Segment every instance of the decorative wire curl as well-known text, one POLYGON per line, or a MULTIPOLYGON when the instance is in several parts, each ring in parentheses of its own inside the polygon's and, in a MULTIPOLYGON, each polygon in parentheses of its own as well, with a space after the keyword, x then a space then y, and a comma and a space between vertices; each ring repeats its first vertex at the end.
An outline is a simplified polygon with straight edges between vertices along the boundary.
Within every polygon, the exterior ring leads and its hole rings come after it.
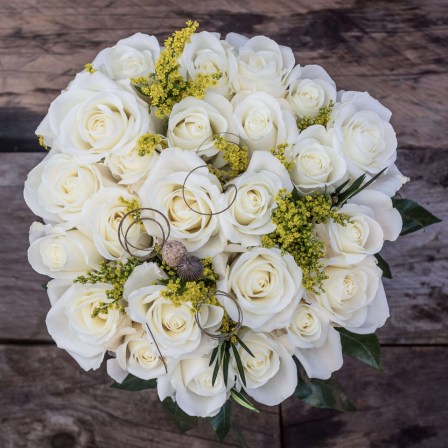
POLYGON ((226 188, 231 187, 236 191, 229 205, 225 208, 217 212, 212 212, 208 213, 202 212, 191 207, 188 203, 186 199, 185 192, 186 184, 189 177, 197 170, 201 168, 207 168, 209 167, 205 164, 196 167, 188 173, 182 185, 182 196, 185 203, 190 210, 200 215, 207 216, 211 216, 218 215, 225 212, 231 208, 235 201, 238 193, 238 188, 233 184, 228 184, 226 188))
POLYGON ((136 246, 129 241, 128 236, 130 231, 135 225, 139 225, 144 221, 151 221, 157 225, 162 235, 161 247, 163 247, 170 235, 170 224, 168 218, 161 212, 152 208, 141 207, 131 210, 124 215, 119 224, 118 231, 118 236, 119 242, 122 247, 129 255, 142 260, 150 259, 155 253, 155 238, 151 236, 153 243, 151 247, 145 248, 136 246), (142 211, 151 211, 161 216, 165 222, 167 229, 166 233, 161 223, 154 218, 146 216, 141 216, 133 220, 124 231, 125 222, 128 217, 142 211), (149 253, 143 256, 133 252, 133 248, 135 250, 149 253))
MULTIPOLYGON (((224 191, 227 191, 228 188, 231 187, 236 191, 229 205, 225 208, 217 212, 213 212, 209 213, 201 212, 191 207, 188 203, 185 196, 185 190, 188 179, 195 171, 201 168, 207 168, 208 170, 208 165, 204 164, 196 167, 188 173, 182 185, 182 196, 185 203, 190 210, 200 215, 205 216, 211 216, 218 215, 225 212, 230 209, 236 200, 238 192, 238 188, 233 183, 227 184, 224 191)), ((237 134, 229 132, 221 132, 208 137, 201 143, 196 151, 196 154, 199 154, 204 144, 211 138, 215 139, 216 136, 228 134, 234 136, 239 140, 242 138, 237 134)), ((232 142, 230 143, 237 144, 232 142)))
POLYGON ((237 300, 231 295, 223 291, 217 290, 215 295, 219 296, 219 295, 228 297, 233 301, 237 309, 238 315, 237 319, 236 324, 232 331, 224 333, 217 334, 208 332, 203 328, 201 324, 199 315, 201 307, 207 298, 203 299, 199 304, 197 310, 195 314, 195 319, 198 326, 202 332, 208 336, 213 339, 222 340, 229 340, 233 336, 237 334, 242 325, 243 316, 243 312, 237 300))

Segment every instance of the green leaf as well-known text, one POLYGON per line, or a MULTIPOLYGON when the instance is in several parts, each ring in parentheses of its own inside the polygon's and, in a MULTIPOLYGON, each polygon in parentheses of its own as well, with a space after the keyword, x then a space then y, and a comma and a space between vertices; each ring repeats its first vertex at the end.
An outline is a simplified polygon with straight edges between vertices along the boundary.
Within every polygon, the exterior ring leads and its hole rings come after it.
POLYGON ((401 214, 403 221, 403 227, 400 235, 406 235, 412 233, 435 223, 441 222, 442 221, 427 210, 415 202, 409 199, 397 198, 392 198, 393 205, 401 214))
POLYGON ((210 423, 218 438, 222 443, 228 434, 231 427, 231 405, 232 403, 229 399, 222 407, 219 413, 215 416, 210 419, 210 423))
POLYGON ((298 365, 298 384, 294 393, 295 396, 312 406, 320 408, 334 409, 344 412, 352 412, 356 410, 356 408, 353 403, 351 403, 339 384, 336 380, 331 378, 329 380, 309 379, 302 367, 299 363, 298 365))
POLYGON ((348 183, 346 182, 336 189, 334 193, 333 192, 333 197, 337 197, 338 200, 336 205, 340 206, 342 205, 351 198, 358 194, 370 185, 377 179, 385 172, 386 168, 385 168, 379 172, 364 184, 363 183, 366 177, 366 173, 357 178, 346 190, 342 192, 342 188, 348 183))
POLYGON ((111 386, 112 388, 129 391, 140 391, 148 389, 153 389, 157 387, 157 383, 156 379, 146 380, 141 379, 129 373, 122 383, 114 382, 111 386))
POLYGON ((165 408, 171 415, 176 425, 181 432, 185 432, 197 426, 198 422, 198 417, 194 417, 187 414, 170 398, 167 398, 162 402, 165 408))
POLYGON ((223 372, 224 382, 227 387, 228 374, 229 370, 230 352, 229 354, 230 349, 230 345, 228 344, 226 344, 225 351, 224 350, 223 368, 223 372))
POLYGON ((343 328, 337 328, 340 334, 343 352, 347 355, 360 361, 376 369, 381 370, 380 344, 376 335, 374 334, 355 334, 343 328))
POLYGON ((209 366, 211 366, 215 360, 218 353, 219 346, 220 345, 216 346, 212 352, 211 358, 210 359, 209 366))
POLYGON ((377 259, 378 263, 378 267, 382 270, 383 274, 383 277, 387 278, 392 279, 392 275, 389 264, 383 259, 381 255, 377 253, 376 255, 375 253, 375 258, 377 259))
POLYGON ((245 377, 244 370, 240 356, 236 347, 234 344, 231 344, 232 349, 240 376, 242 382, 246 387, 246 381, 245 377))
POLYGON ((242 340, 236 335, 235 334, 236 339, 238 342, 247 353, 251 356, 255 358, 254 354, 252 352, 242 340))
POLYGON ((237 391, 236 389, 231 389, 231 392, 230 396, 232 400, 233 400, 240 405, 248 409, 257 413, 259 413, 259 411, 242 393, 237 391))
POLYGON ((212 385, 214 386, 219 370, 221 363, 222 360, 223 344, 220 343, 219 347, 218 348, 218 353, 215 366, 213 371, 212 380, 212 385))

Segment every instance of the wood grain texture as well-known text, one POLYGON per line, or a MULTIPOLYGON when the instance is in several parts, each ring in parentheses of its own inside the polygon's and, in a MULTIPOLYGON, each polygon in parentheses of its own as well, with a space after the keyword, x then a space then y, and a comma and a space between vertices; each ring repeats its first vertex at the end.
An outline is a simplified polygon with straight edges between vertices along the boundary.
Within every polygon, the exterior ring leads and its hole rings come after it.
POLYGON ((68 0, 28 0, 18 3, 0 0, 0 38, 2 42, 0 73, 0 140, 3 150, 37 149, 33 136, 35 128, 46 112, 49 104, 87 62, 91 61, 98 51, 137 31, 158 35, 160 42, 175 28, 183 26, 185 19, 193 16, 199 20, 203 28, 225 34, 231 31, 244 33, 248 35, 265 34, 292 48, 300 65, 321 64, 332 75, 340 88, 351 90, 367 90, 393 110, 395 127, 402 147, 446 148, 446 131, 448 92, 443 86, 448 84, 447 55, 448 33, 446 4, 442 1, 422 2, 418 0, 344 2, 283 0, 278 2, 256 1, 241 2, 234 0, 201 2, 194 5, 180 1, 161 2, 136 0, 125 3, 113 0, 80 1, 75 4, 68 0))
POLYGON ((446 404, 448 400, 448 389, 445 384, 448 354, 448 347, 387 347, 382 350, 384 372, 379 372, 353 361, 346 362, 342 370, 335 374, 359 410, 356 414, 346 414, 312 408, 294 399, 289 399, 281 406, 284 432, 283 441, 283 448, 404 448, 408 447, 427 448, 446 448, 448 444, 448 408, 446 404))
MULTIPOLYGON (((385 246, 384 257, 390 264, 394 276, 393 280, 384 279, 391 309, 391 317, 385 327, 378 332, 382 342, 408 344, 448 343, 448 286, 446 280, 448 269, 448 227, 438 224, 418 233, 404 237, 393 243, 385 246)), ((49 303, 42 285, 48 281, 46 277, 36 274, 27 263, 26 252, 28 245, 28 229, 32 221, 37 219, 27 208, 22 197, 22 184, 28 172, 45 154, 0 154, 0 203, 4 204, 0 216, 0 234, 3 240, 0 249, 0 282, 2 286, 0 306, 0 316, 10 316, 7 320, 0 318, 0 334, 3 339, 16 340, 36 339, 41 340, 50 340, 45 325, 45 316, 49 308, 49 303)), ((402 171, 413 180, 402 189, 403 196, 412 198, 443 219, 448 220, 448 205, 446 199, 448 195, 448 150, 399 150, 398 162, 402 171)))
MULTIPOLYGON (((136 393, 110 389, 111 380, 103 368, 95 372, 84 373, 69 355, 52 346, 0 346, 0 384, 1 396, 0 419, 2 430, 0 434, 0 447, 5 448, 89 448, 124 447, 129 448, 154 447, 173 448, 184 446, 199 448, 217 448, 221 446, 206 420, 202 420, 199 426, 184 435, 179 434, 174 424, 158 399, 156 391, 148 391, 136 393)), ((244 436, 255 446, 262 448, 280 448, 279 407, 260 407, 262 413, 256 414, 235 405, 233 417, 238 423, 244 436)), ((236 446, 231 437, 223 446, 236 446)))

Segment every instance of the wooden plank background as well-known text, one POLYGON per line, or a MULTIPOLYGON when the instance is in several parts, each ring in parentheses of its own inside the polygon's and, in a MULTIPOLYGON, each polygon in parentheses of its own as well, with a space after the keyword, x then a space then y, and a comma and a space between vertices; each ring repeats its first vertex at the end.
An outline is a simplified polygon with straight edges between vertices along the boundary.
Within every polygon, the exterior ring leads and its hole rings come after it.
MULTIPOLYGON (((154 393, 127 393, 110 389, 105 370, 85 374, 71 358, 52 344, 43 322, 50 305, 41 286, 47 279, 34 273, 26 262, 27 236, 33 217, 22 200, 23 183, 28 171, 43 158, 33 134, 50 103, 84 63, 91 61, 97 51, 139 30, 163 38, 190 18, 196 18, 204 29, 226 33, 232 30, 250 35, 265 34, 292 47, 300 64, 322 64, 342 89, 367 90, 394 111, 393 121, 399 140, 398 166, 413 181, 403 189, 403 195, 413 198, 447 221, 448 217, 448 53, 448 9, 447 0, 371 1, 366 0, 262 1, 215 0, 204 2, 182 1, 48 0, 0 1, 0 330, 0 447, 184 447, 219 447, 217 440, 205 422, 188 434, 180 435, 162 409, 154 393)), ((314 409, 292 399, 257 416, 240 409, 235 415, 250 447, 415 447, 444 448, 448 446, 448 390, 446 383, 448 364, 448 229, 442 224, 403 238, 385 249, 384 255, 393 269, 394 281, 385 280, 392 316, 379 334, 383 347, 384 372, 380 373, 348 360, 337 376, 361 411, 353 415, 314 409)), ((225 445, 236 446, 231 438, 225 445)))

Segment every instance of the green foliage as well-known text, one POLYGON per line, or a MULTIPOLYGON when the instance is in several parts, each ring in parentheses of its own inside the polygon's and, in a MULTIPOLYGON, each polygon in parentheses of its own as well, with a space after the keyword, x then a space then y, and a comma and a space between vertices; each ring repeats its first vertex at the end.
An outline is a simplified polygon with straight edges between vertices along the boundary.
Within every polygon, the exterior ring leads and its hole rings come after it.
POLYGON ((320 408, 332 409, 344 412, 352 412, 356 410, 355 404, 351 403, 339 384, 335 379, 331 378, 329 380, 311 379, 307 376, 303 368, 295 358, 296 363, 298 366, 298 385, 293 395, 312 406, 320 408))
POLYGON ((338 213, 332 206, 331 196, 322 194, 310 195, 301 198, 285 190, 281 190, 277 198, 278 207, 272 212, 272 220, 277 226, 275 231, 262 237, 262 243, 264 247, 272 247, 277 246, 281 248, 283 252, 291 254, 302 270, 303 276, 303 284, 307 291, 319 294, 323 289, 323 281, 327 278, 323 271, 323 265, 321 260, 325 255, 325 243, 315 236, 314 228, 315 224, 327 222, 331 219, 343 226, 347 223, 348 219, 346 215, 338 213))
POLYGON ((392 274, 388 263, 384 260, 380 254, 375 254, 375 258, 377 259, 378 265, 383 272, 383 277, 387 278, 392 279, 392 274))
POLYGON ((409 199, 399 198, 393 198, 392 200, 394 206, 401 214, 403 221, 403 227, 400 235, 406 235, 412 233, 430 225, 440 222, 442 221, 427 210, 415 202, 409 199))
POLYGON ((114 382, 111 386, 112 388, 129 391, 140 391, 149 389, 153 389, 157 387, 157 383, 156 379, 144 380, 135 376, 129 373, 122 383, 114 382))
POLYGON ((224 441, 229 432, 231 428, 231 407, 232 403, 229 399, 223 406, 220 411, 217 415, 209 419, 210 423, 218 438, 222 442, 224 441))
POLYGON ((358 194, 371 184, 377 179, 385 172, 386 168, 385 168, 379 172, 368 181, 364 185, 364 181, 367 175, 366 173, 359 177, 348 186, 348 188, 344 189, 349 183, 349 180, 345 182, 337 188, 332 194, 332 200, 334 205, 339 207, 346 203, 348 200, 358 194))
POLYGON ((234 388, 231 391, 230 398, 237 403, 242 406, 254 412, 258 413, 260 412, 248 399, 243 393, 238 391, 234 388))
POLYGON ((189 415, 182 410, 171 398, 166 398, 162 403, 165 408, 170 414, 172 416, 173 420, 178 428, 181 432, 185 432, 197 426, 198 422, 198 417, 194 417, 189 415))
POLYGON ((381 370, 380 342, 375 334, 359 334, 353 333, 343 328, 337 328, 340 334, 343 353, 368 365, 376 369, 381 370))

